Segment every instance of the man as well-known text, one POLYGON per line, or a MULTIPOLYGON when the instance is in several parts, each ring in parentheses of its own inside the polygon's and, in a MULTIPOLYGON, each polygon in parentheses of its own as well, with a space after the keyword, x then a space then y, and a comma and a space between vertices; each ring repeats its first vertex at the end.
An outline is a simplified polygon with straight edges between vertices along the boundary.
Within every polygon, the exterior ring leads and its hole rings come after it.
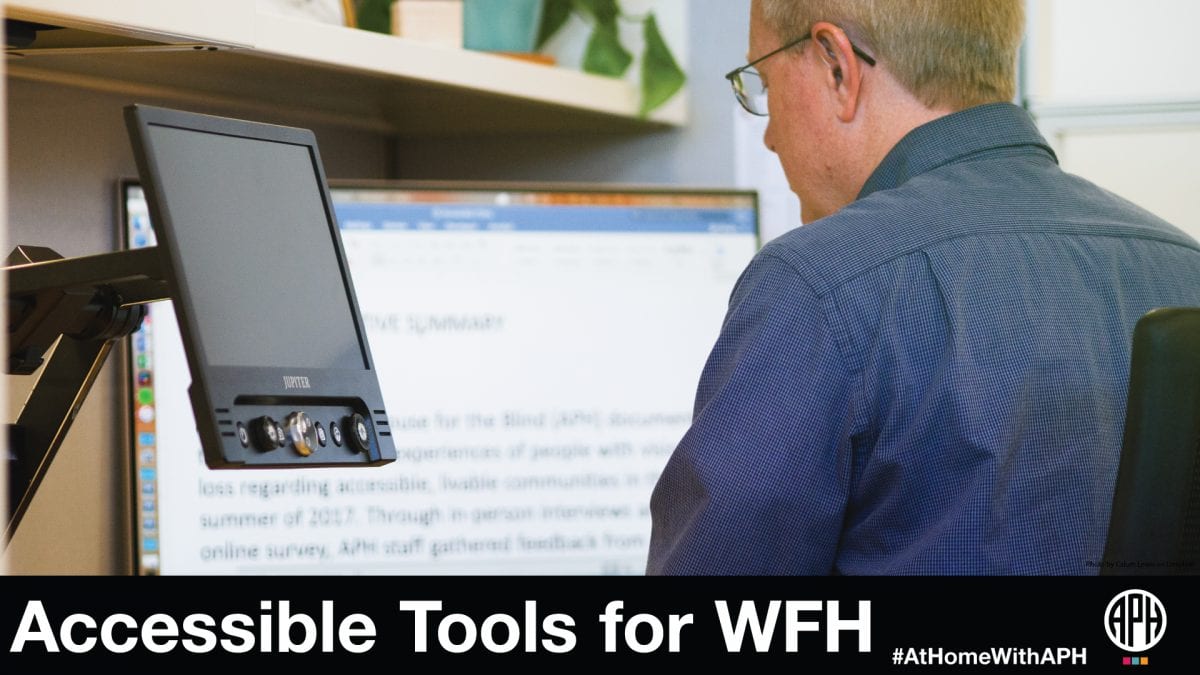
POLYGON ((1121 444, 1132 329, 1140 316, 1156 306, 1200 304, 1200 246, 1175 228, 1133 205, 1059 169, 1053 152, 1014 99, 1016 51, 1023 31, 1022 0, 752 0, 749 63, 729 76, 744 107, 770 117, 764 141, 778 155, 807 224, 769 243, 749 265, 733 291, 725 324, 700 379, 692 427, 670 459, 652 497, 653 530, 647 571, 657 574, 1086 574, 1102 554, 1121 444))

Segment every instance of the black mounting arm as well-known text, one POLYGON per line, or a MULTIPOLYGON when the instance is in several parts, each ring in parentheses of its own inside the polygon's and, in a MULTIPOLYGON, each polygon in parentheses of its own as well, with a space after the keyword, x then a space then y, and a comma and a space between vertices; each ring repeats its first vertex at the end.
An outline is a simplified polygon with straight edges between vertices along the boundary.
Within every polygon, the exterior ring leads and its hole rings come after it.
POLYGON ((136 332, 146 314, 145 303, 171 298, 155 247, 66 259, 47 247, 18 246, 5 262, 8 287, 8 374, 32 375, 41 367, 41 373, 15 424, 10 426, 8 467, 9 471, 9 517, 4 536, 5 545, 10 540, 116 340, 136 332), (44 355, 58 342, 48 360, 44 355))

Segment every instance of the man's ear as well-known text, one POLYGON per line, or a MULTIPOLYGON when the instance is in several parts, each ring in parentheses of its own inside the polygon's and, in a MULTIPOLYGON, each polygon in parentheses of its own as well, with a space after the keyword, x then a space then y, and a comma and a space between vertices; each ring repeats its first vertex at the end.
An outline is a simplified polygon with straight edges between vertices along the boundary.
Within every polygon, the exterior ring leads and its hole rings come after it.
POLYGON ((836 99, 838 106, 837 118, 843 122, 851 122, 857 113, 863 73, 862 64, 856 55, 849 39, 841 28, 829 22, 818 22, 811 29, 818 57, 825 66, 824 81, 831 95, 836 99))

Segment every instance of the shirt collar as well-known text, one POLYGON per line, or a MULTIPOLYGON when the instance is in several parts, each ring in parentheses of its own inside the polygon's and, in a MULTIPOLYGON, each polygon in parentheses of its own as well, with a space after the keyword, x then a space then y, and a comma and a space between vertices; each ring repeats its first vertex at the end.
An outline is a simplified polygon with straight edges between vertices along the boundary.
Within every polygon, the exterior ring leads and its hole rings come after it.
POLYGON ((1033 151, 1043 151, 1057 164, 1057 156, 1037 129, 1033 120, 1025 110, 1011 103, 993 103, 966 109, 934 120, 912 130, 891 150, 865 183, 857 198, 862 199, 874 192, 898 187, 911 178, 953 162, 966 156, 997 149, 1027 146, 1033 151))

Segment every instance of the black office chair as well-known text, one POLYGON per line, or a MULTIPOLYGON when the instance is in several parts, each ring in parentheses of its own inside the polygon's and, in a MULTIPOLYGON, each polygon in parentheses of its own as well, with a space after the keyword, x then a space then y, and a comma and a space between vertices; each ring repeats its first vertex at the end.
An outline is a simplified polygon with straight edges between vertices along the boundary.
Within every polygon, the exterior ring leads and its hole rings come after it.
POLYGON ((1200 574, 1200 308, 1163 308, 1150 311, 1138 321, 1133 336, 1127 412, 1122 449, 1101 575, 1157 575, 1200 574))

